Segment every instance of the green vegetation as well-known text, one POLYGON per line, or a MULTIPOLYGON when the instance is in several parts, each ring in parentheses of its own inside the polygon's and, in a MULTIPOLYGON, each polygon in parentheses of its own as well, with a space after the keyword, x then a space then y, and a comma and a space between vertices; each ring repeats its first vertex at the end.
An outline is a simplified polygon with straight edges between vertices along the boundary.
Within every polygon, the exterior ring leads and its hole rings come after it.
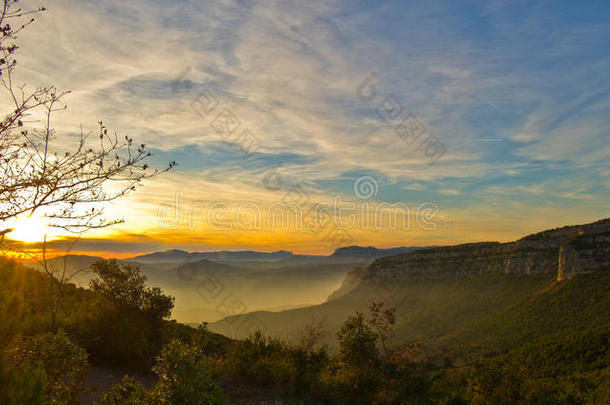
POLYGON ((445 283, 404 287, 434 308, 394 311, 395 302, 374 303, 365 311, 357 311, 344 319, 336 334, 336 350, 325 344, 323 323, 305 326, 295 343, 257 333, 235 342, 209 331, 205 324, 197 329, 168 320, 174 300, 158 289, 148 286, 138 267, 113 261, 98 261, 91 267, 96 276, 88 290, 64 283, 60 287, 64 298, 57 314, 58 333, 53 333, 51 311, 47 309, 49 276, 6 260, 0 267, 0 404, 77 404, 89 393, 84 381, 90 363, 99 367, 120 367, 127 376, 97 400, 100 405, 137 404, 217 404, 247 402, 252 400, 310 404, 603 404, 610 398, 608 339, 610 335, 610 273, 582 275, 559 283, 543 278, 485 276, 456 282, 453 290, 445 283), (458 320, 446 325, 442 336, 410 341, 400 337, 406 327, 425 322, 432 311, 440 324, 455 316, 458 320), (142 371, 155 377, 152 386, 127 375, 142 371), (458 292, 470 292, 461 298, 458 292))
POLYGON ((221 389, 213 379, 207 357, 199 346, 192 344, 186 344, 178 340, 174 340, 165 346, 153 369, 158 379, 154 388, 150 390, 145 389, 141 384, 126 375, 122 383, 113 387, 111 392, 105 394, 97 404, 101 405, 150 404, 157 405, 208 405, 225 404, 226 400, 221 389))
MULTIPOLYGON (((160 350, 182 342, 209 353, 226 351, 229 340, 202 328, 198 330, 166 319, 171 313, 173 299, 163 294, 159 289, 147 287, 146 281, 137 267, 106 261, 96 263, 91 267, 98 276, 92 283, 91 289, 82 289, 66 283, 59 285, 64 298, 55 318, 60 332, 53 333, 53 314, 48 305, 48 291, 49 276, 10 261, 4 261, 0 267, 0 403, 5 404, 77 404, 86 393, 84 382, 90 363, 104 367, 120 367, 126 370, 151 371, 153 364, 156 370, 165 370, 167 362, 174 361, 171 354, 160 350)), ((173 392, 173 387, 163 389, 164 395, 173 392)))
POLYGON ((136 265, 126 264, 120 264, 115 260, 95 262, 91 267, 97 278, 91 281, 91 290, 98 293, 104 302, 98 318, 94 319, 93 325, 79 337, 84 341, 102 340, 95 344, 95 355, 105 359, 113 359, 117 361, 129 359, 130 364, 139 366, 145 369, 150 367, 161 347, 163 320, 171 315, 171 311, 173 307, 173 298, 162 294, 160 289, 146 287, 146 277, 140 274, 140 269, 136 265), (126 347, 121 342, 128 338, 133 343, 133 348, 126 347))
POLYGON ((28 370, 41 369, 45 377, 45 385, 44 396, 50 404, 67 404, 76 403, 83 393, 83 382, 88 369, 87 355, 85 351, 74 343, 64 333, 54 334, 47 333, 39 335, 24 337, 8 351, 9 362, 19 368, 24 368, 28 370))
POLYGON ((44 404, 44 393, 46 385, 46 379, 42 368, 37 365, 27 364, 23 364, 19 366, 7 363, 3 355, 0 359, 0 403, 8 405, 16 405, 25 404, 40 405, 44 404))
POLYGON ((236 341, 227 356, 215 359, 214 366, 217 375, 228 385, 236 384, 254 389, 260 394, 268 393, 275 393, 281 396, 289 396, 309 397, 319 389, 318 375, 328 362, 328 354, 324 348, 317 349, 292 346, 284 341, 274 338, 263 336, 259 331, 243 341, 236 341))
POLYGON ((122 378, 122 383, 117 385, 113 386, 110 392, 104 394, 100 401, 97 403, 100 405, 128 405, 149 404, 154 403, 154 396, 140 383, 133 378, 126 375, 122 378))

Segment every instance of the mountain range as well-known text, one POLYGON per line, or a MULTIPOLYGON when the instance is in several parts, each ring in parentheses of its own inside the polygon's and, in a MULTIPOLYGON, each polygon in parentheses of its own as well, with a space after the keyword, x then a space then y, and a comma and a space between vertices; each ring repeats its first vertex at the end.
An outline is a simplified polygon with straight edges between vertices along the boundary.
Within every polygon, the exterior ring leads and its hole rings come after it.
MULTIPOLYGON (((221 288, 219 297, 231 296, 236 298, 244 310, 277 310, 307 306, 324 302, 330 293, 341 285, 347 273, 354 268, 368 265, 376 258, 398 253, 411 252, 419 247, 403 247, 388 249, 379 249, 372 247, 352 246, 338 249, 332 255, 299 255, 286 251, 269 252, 237 251, 190 252, 176 249, 162 252, 155 252, 121 260, 125 263, 138 264, 150 283, 161 288, 176 298, 174 316, 179 321, 187 323, 212 322, 224 318, 224 312, 217 310, 218 303, 206 295, 205 286, 213 282, 221 288)), ((87 286, 93 275, 89 266, 101 257, 81 255, 64 255, 48 260, 48 264, 59 270, 66 269, 66 274, 73 275, 68 280, 78 286, 87 286)), ((40 263, 29 263, 30 267, 41 270, 40 263)))
MULTIPOLYGON (((388 249, 354 246, 340 248, 330 255, 298 255, 287 251, 265 252, 248 251, 192 252, 173 250, 136 256, 123 261, 139 264, 152 285, 156 285, 176 297, 175 318, 181 322, 192 323, 208 321, 212 330, 233 337, 243 338, 254 330, 244 324, 256 325, 269 334, 289 338, 304 325, 316 319, 325 319, 330 330, 335 330, 348 314, 356 310, 365 311, 372 301, 382 301, 396 309, 398 318, 395 339, 399 341, 425 339, 430 348, 461 345, 483 345, 488 339, 488 321, 495 317, 501 324, 503 315, 540 297, 551 298, 587 278, 592 297, 599 294, 599 288, 607 288, 605 275, 610 268, 610 218, 589 224, 563 227, 536 233, 508 243, 484 242, 450 246, 404 247, 388 249), (231 312, 221 309, 229 297, 237 304, 231 312), (218 296, 213 296, 206 288, 212 282, 219 286, 218 296)), ((85 269, 98 257, 70 255, 51 259, 56 265, 66 265, 73 269, 83 269, 73 281, 84 286, 93 275, 85 269)), ((332 345, 335 338, 330 334, 327 342, 332 345)), ((595 311, 608 311, 607 305, 595 311)))
POLYGON ((318 255, 300 255, 284 250, 272 252, 244 251, 201 251, 189 252, 177 249, 141 255, 124 260, 146 264, 160 264, 194 262, 202 260, 207 260, 219 263, 253 263, 257 262, 279 264, 284 265, 297 263, 329 261, 334 262, 364 262, 371 261, 377 258, 409 252, 423 247, 402 247, 383 249, 372 247, 350 246, 336 249, 330 256, 318 255))
MULTIPOLYGON (((516 334, 526 339, 527 332, 520 329, 514 314, 523 311, 533 312, 532 302, 540 302, 539 313, 550 312, 548 333, 554 333, 559 328, 602 326, 610 322, 609 280, 610 274, 610 218, 589 224, 564 227, 533 234, 509 243, 488 242, 424 249, 378 258, 369 265, 353 269, 347 273, 340 288, 334 291, 323 304, 279 312, 260 311, 235 315, 209 325, 213 330, 233 337, 243 337, 252 332, 252 328, 243 325, 257 325, 267 333, 289 339, 301 328, 314 320, 324 319, 330 331, 337 330, 347 315, 357 310, 366 312, 370 302, 384 302, 386 306, 396 308, 397 320, 394 340, 399 342, 424 340, 432 353, 450 347, 464 354, 479 350, 487 344, 496 344, 494 325, 502 325, 507 336, 516 334), (572 320, 565 326, 566 319, 572 320)), ((332 345, 335 337, 331 332, 326 341, 332 345)))

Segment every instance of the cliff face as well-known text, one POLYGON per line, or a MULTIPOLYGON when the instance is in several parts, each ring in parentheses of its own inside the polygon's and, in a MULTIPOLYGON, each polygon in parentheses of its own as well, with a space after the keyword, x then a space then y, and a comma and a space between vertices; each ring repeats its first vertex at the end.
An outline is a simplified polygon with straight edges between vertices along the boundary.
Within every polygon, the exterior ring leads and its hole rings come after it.
POLYGON ((411 278, 442 279, 488 273, 505 274, 525 274, 530 275, 546 273, 556 274, 558 280, 569 278, 577 274, 610 270, 610 218, 590 224, 566 227, 546 231, 528 236, 517 241, 508 243, 488 242, 420 250, 375 260, 361 276, 363 280, 373 281, 411 278))
POLYGON ((347 260, 354 261, 371 262, 375 259, 383 257, 401 254, 405 254, 418 249, 428 248, 430 247, 403 247, 383 249, 379 249, 371 246, 368 247, 354 246, 337 248, 334 253, 329 257, 332 259, 347 260))
POLYGON ((342 297, 346 295, 358 286, 366 273, 367 269, 360 267, 356 267, 347 273, 341 285, 338 289, 334 291, 328 296, 327 301, 331 301, 342 297))

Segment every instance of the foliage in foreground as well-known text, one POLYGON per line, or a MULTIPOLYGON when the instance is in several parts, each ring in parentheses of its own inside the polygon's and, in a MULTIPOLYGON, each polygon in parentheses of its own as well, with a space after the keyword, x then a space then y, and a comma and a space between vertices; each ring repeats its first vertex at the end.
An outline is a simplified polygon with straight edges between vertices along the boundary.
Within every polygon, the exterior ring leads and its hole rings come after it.
POLYGON ((183 343, 178 340, 174 340, 165 346, 153 369, 158 379, 157 383, 151 390, 147 390, 132 378, 125 376, 122 383, 114 387, 111 392, 104 395, 98 404, 103 405, 151 404, 156 405, 219 405, 227 402, 221 389, 213 379, 207 358, 200 347, 196 345, 183 343))
POLYGON ((0 359, 0 403, 8 405, 19 405, 23 404, 40 405, 44 404, 44 394, 46 383, 44 372, 39 366, 25 365, 21 367, 16 367, 6 362, 3 355, 0 359))
POLYGON ((84 350, 76 345, 64 333, 54 334, 47 333, 23 338, 6 351, 6 361, 3 365, 5 371, 12 375, 4 384, 12 389, 7 390, 9 398, 6 399, 7 403, 40 403, 42 397, 46 404, 77 404, 84 392, 83 382, 88 370, 87 354, 84 350), (10 385, 10 381, 17 384, 18 388, 10 385), (27 380, 23 378, 27 375, 27 380))
POLYGON ((50 323, 45 321, 44 275, 15 265, 0 268, 0 404, 78 403, 84 389, 81 383, 87 367, 87 358, 100 365, 115 365, 116 357, 100 357, 100 347, 135 354, 139 344, 148 346, 147 352, 127 359, 149 359, 152 336, 160 347, 152 361, 158 381, 150 390, 128 376, 101 399, 101 405, 132 404, 221 404, 226 402, 220 386, 234 404, 252 399, 308 404, 600 404, 609 402, 610 380, 608 345, 610 327, 599 307, 599 298, 582 300, 574 307, 575 297, 603 297, 608 287, 608 275, 586 276, 567 281, 538 295, 533 306, 529 300, 489 323, 501 325, 496 330, 515 334, 503 350, 488 354, 471 364, 449 353, 439 365, 425 357, 419 343, 398 347, 388 347, 395 320, 394 311, 379 304, 372 305, 368 314, 356 313, 348 317, 338 333, 339 351, 333 354, 320 344, 322 333, 312 327, 296 344, 255 333, 245 340, 223 343, 203 325, 198 330, 173 322, 159 320, 158 329, 135 330, 153 318, 158 319, 167 311, 152 308, 167 308, 171 302, 161 292, 147 287, 137 270, 110 263, 103 266, 106 291, 132 291, 127 297, 66 286, 66 304, 58 320, 67 333, 49 334, 50 323), (576 311, 586 318, 596 315, 599 322, 578 328, 563 324, 576 319, 576 311), (537 331, 529 320, 533 317, 542 317, 558 326, 537 331), (113 338, 100 343, 82 338, 95 332, 113 338), (146 291, 168 305, 148 305, 146 291), (120 329, 131 324, 133 329, 120 329), (123 290, 123 283, 132 286, 123 290))

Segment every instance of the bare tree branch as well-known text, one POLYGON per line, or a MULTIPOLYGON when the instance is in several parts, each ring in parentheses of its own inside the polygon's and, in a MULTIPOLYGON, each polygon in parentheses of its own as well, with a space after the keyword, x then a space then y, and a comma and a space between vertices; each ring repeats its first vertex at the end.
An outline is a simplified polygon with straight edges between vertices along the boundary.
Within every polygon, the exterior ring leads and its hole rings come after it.
MULTIPOLYGON (((69 92, 59 91, 53 86, 39 88, 28 94, 24 85, 15 85, 12 77, 16 64, 15 53, 18 48, 14 43, 18 33, 33 21, 24 17, 44 10, 23 11, 18 5, 19 0, 4 0, 0 14, 0 82, 7 91, 14 104, 14 110, 8 112, 0 122, 0 223, 23 214, 31 215, 41 209, 49 221, 49 226, 75 232, 105 227, 123 222, 119 219, 106 219, 103 214, 104 203, 120 198, 135 190, 142 180, 150 178, 173 168, 177 163, 171 162, 162 170, 150 170, 145 160, 152 155, 144 144, 136 145, 131 137, 120 138, 116 133, 110 133, 100 120, 97 141, 92 140, 92 134, 81 132, 75 146, 69 150, 61 150, 56 140, 56 133, 52 126, 53 114, 67 108, 63 100, 69 92), (35 113, 44 115, 44 120, 34 120, 35 113), (10 22, 23 22, 14 28, 10 22), (114 187, 109 191, 107 187, 111 182, 114 187)), ((11 231, 0 226, 0 232, 6 234, 11 231)))

